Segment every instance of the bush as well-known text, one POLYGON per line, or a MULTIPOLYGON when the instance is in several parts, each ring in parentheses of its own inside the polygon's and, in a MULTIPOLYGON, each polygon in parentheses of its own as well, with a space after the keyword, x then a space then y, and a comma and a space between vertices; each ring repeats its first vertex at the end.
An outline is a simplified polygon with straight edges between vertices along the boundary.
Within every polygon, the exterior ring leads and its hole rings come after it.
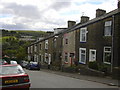
POLYGON ((99 71, 106 72, 107 74, 109 66, 105 64, 100 64, 98 68, 99 68, 99 71))
POLYGON ((65 72, 70 72, 71 73, 76 72, 76 67, 72 66, 68 67, 64 67, 63 70, 65 72))
POLYGON ((98 64, 95 60, 94 62, 89 62, 88 67, 92 69, 98 70, 98 64))

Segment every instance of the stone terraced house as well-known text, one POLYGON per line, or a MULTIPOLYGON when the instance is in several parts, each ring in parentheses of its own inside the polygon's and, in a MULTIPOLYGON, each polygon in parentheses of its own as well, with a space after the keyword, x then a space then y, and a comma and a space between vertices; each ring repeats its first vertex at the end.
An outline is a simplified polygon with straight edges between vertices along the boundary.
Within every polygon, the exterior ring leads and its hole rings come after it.
POLYGON ((97 9, 96 12, 96 17, 90 21, 88 16, 82 16, 81 19, 80 23, 77 24, 73 21, 68 21, 68 28, 64 28, 60 31, 54 34, 36 42, 35 42, 28 46, 28 60, 33 61, 41 62, 42 65, 46 65, 48 64, 55 65, 55 64, 59 66, 59 68, 60 70, 62 66, 67 67, 73 66, 76 65, 80 65, 80 64, 85 66, 88 67, 89 62, 97 62, 100 64, 104 63, 110 66, 110 71, 112 71, 113 67, 118 67, 118 63, 120 63, 120 54, 119 56, 120 50, 120 43, 119 45, 120 39, 120 0, 118 3, 118 8, 108 13, 106 13, 106 11, 101 9, 97 9))

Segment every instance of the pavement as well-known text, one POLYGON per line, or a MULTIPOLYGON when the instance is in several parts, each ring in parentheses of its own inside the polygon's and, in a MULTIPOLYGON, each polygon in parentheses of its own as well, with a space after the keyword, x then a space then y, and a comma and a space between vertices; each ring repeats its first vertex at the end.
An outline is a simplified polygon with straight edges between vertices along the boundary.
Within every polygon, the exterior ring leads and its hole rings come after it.
POLYGON ((106 84, 110 86, 118 86, 120 89, 120 81, 113 79, 110 77, 99 77, 84 75, 79 74, 81 73, 70 73, 59 71, 55 71, 47 69, 41 69, 41 71, 47 72, 60 75, 66 76, 78 79, 90 81, 99 83, 106 84))

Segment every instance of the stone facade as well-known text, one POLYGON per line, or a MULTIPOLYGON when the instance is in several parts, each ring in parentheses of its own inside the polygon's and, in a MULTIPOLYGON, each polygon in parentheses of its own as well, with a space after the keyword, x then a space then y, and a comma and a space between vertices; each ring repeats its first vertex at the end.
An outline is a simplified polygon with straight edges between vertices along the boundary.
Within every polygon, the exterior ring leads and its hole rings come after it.
POLYGON ((98 9, 100 10, 96 10, 96 18, 89 20, 89 17, 85 16, 82 16, 81 19, 82 20, 81 22, 77 24, 70 22, 68 24, 68 28, 58 33, 47 37, 30 45, 28 48, 28 54, 29 60, 38 61, 39 61, 43 64, 48 64, 55 65, 55 61, 57 64, 58 62, 61 68, 64 64, 64 66, 67 67, 75 65, 81 64, 85 66, 88 66, 89 62, 91 62, 95 61, 101 64, 101 63, 105 63, 111 66, 111 72, 113 67, 118 67, 118 64, 120 57, 118 54, 120 53, 120 44, 117 42, 120 42, 120 18, 120 10, 118 6, 118 9, 112 11, 108 13, 107 14, 105 10, 98 9), (37 51, 36 49, 37 46, 37 51))
POLYGON ((62 57, 63 57, 62 60, 62 64, 65 66, 72 66, 74 64, 75 60, 75 31, 71 31, 73 32, 64 33, 63 36, 63 44, 62 57))

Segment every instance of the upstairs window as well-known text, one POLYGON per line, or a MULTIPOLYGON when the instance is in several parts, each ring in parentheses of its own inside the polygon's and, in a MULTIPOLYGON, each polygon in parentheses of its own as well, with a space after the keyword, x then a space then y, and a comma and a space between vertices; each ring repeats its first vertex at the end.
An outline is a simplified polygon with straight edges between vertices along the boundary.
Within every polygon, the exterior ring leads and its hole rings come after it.
POLYGON ((31 46, 31 53, 33 53, 33 46, 31 46))
POLYGON ((65 39, 65 44, 68 44, 68 39, 65 39))
POLYGON ((28 47, 28 55, 30 52, 30 47, 28 47))
POLYGON ((55 49, 57 45, 57 39, 55 37, 53 40, 53 45, 55 49))
POLYGON ((111 36, 112 34, 112 21, 106 21, 105 23, 104 36, 111 36))
POLYGON ((81 28, 80 31, 80 42, 86 42, 86 34, 87 28, 81 28))
POLYGON ((34 52, 37 52, 37 45, 34 45, 34 52))
POLYGON ((39 50, 42 50, 42 44, 39 44, 39 50))
POLYGON ((45 40, 45 49, 48 49, 48 40, 45 40))

